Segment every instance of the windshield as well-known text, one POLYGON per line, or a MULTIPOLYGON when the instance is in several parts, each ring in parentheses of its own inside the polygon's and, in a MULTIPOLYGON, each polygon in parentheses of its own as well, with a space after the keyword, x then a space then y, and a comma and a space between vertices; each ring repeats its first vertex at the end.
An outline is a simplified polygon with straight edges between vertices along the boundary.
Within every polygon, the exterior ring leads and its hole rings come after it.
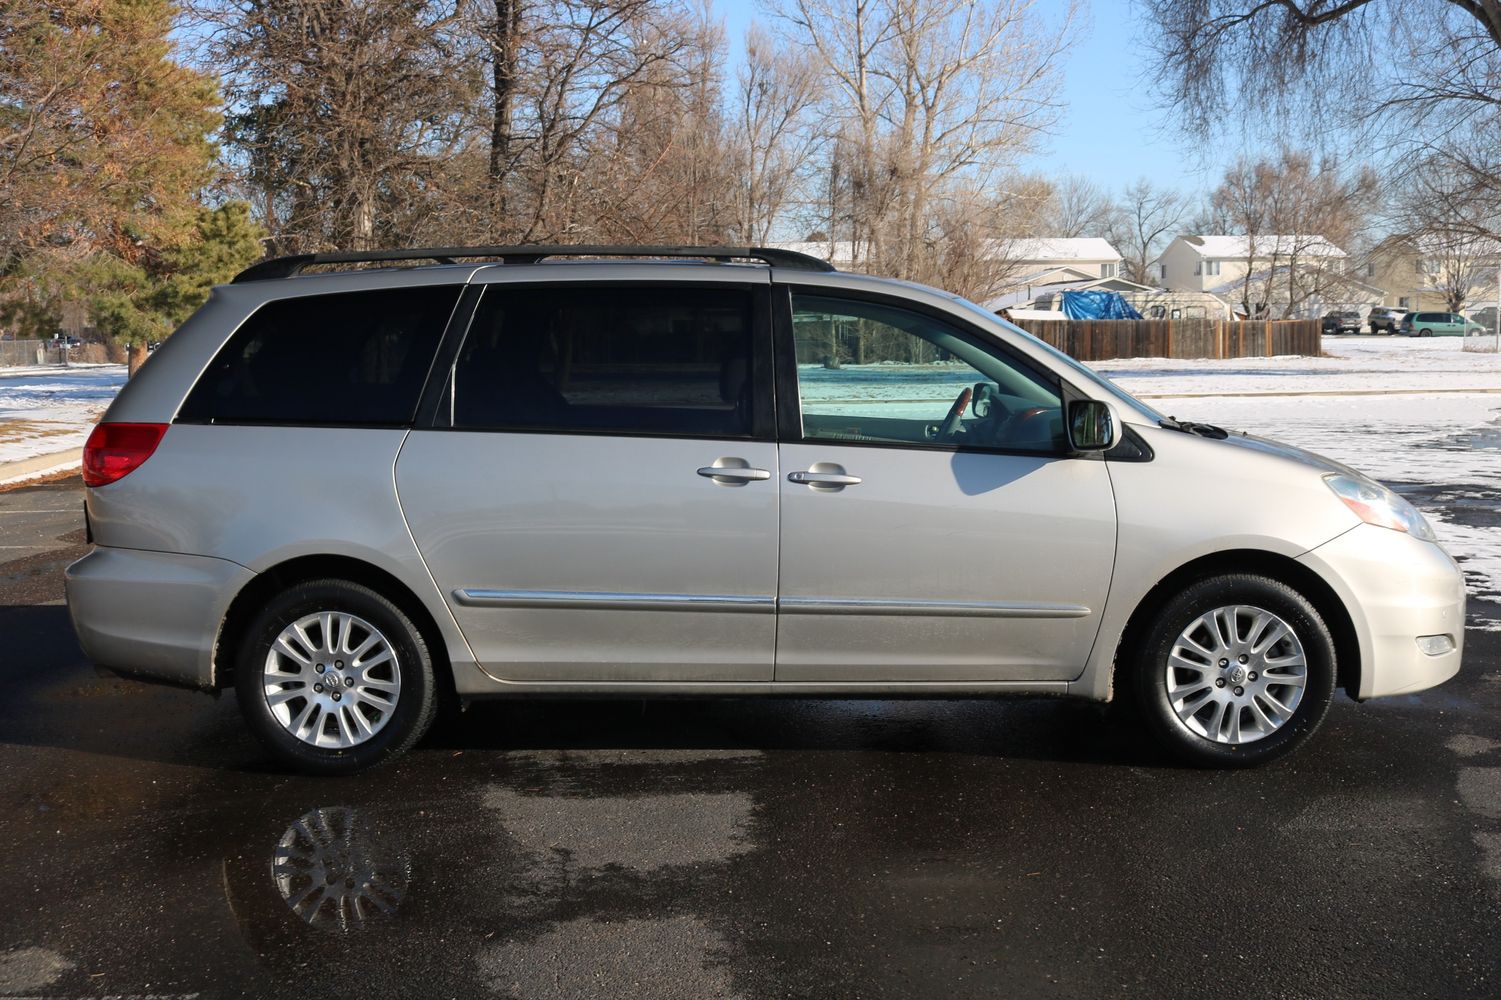
POLYGON ((1023 338, 1047 353, 1055 360, 1075 373, 1082 379, 1101 389, 1122 405, 1154 424, 1159 423, 1164 419, 1163 415, 1087 366, 1017 326, 978 305, 955 295, 952 300, 962 305, 971 313, 988 321, 988 325, 1001 328, 1009 333, 1023 338))

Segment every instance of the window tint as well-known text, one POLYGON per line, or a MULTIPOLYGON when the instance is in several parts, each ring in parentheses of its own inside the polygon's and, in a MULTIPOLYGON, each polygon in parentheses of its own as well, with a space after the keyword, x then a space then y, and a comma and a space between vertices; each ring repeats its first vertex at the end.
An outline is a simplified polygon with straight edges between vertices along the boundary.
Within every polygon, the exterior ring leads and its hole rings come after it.
POLYGON ((747 436, 752 430, 752 313, 751 290, 661 285, 646 287, 597 287, 561 284, 525 287, 490 286, 485 292, 455 367, 450 404, 453 427, 653 434, 699 437, 747 436))
POLYGON ((178 419, 201 422, 318 425, 403 425, 411 422, 438 343, 461 290, 459 286, 420 286, 385 290, 287 298, 266 303, 247 319, 216 357, 182 406, 178 419))
POLYGON ((889 443, 1055 453, 1064 446, 1060 396, 1056 385, 937 318, 881 304, 795 293, 793 300, 798 386, 804 439, 889 443))

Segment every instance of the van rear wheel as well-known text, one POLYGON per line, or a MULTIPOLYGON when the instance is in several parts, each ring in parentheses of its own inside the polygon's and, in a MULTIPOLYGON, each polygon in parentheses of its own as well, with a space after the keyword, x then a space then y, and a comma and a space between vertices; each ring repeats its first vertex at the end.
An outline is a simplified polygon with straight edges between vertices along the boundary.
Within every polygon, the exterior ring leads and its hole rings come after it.
POLYGON ((395 604, 368 587, 345 580, 326 579, 297 584, 271 600, 244 635, 236 668, 236 693, 247 725, 281 763, 307 773, 325 775, 349 774, 405 752, 420 740, 432 723, 437 701, 431 656, 419 630, 395 604))
POLYGON ((1210 577, 1193 583, 1156 613, 1147 627, 1133 663, 1133 687, 1149 730, 1176 756, 1198 766, 1226 767, 1255 766, 1289 753, 1319 727, 1332 699, 1336 668, 1333 639, 1314 606, 1291 586, 1269 577, 1235 574, 1210 577))

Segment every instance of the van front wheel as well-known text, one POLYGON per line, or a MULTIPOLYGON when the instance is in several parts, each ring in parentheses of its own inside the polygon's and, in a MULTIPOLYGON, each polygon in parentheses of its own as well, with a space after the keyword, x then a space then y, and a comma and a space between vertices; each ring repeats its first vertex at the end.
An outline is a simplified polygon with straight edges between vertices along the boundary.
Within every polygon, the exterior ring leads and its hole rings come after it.
POLYGON ((348 774, 405 752, 425 734, 435 714, 436 696, 430 653, 418 629, 397 606, 372 589, 346 580, 326 579, 296 584, 272 600, 245 633, 236 670, 236 694, 248 726, 280 762, 310 774, 348 774))
POLYGON ((1148 727, 1176 755, 1194 765, 1228 767, 1259 765, 1290 752, 1320 725, 1331 703, 1336 669, 1334 645, 1327 627, 1312 604, 1292 587, 1270 577, 1237 574, 1216 576, 1197 581, 1166 603, 1151 619, 1133 661, 1133 687, 1148 727))

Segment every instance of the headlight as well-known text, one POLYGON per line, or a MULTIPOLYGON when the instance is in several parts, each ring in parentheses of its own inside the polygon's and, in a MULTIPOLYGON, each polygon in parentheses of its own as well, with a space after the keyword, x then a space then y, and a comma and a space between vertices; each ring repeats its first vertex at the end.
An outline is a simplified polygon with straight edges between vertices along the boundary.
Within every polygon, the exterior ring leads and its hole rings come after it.
POLYGON ((1389 489, 1373 481, 1340 474, 1331 474, 1324 477, 1326 484, 1357 516, 1367 523, 1408 533, 1419 539, 1432 542, 1436 540, 1432 527, 1423 515, 1407 501, 1389 489))

